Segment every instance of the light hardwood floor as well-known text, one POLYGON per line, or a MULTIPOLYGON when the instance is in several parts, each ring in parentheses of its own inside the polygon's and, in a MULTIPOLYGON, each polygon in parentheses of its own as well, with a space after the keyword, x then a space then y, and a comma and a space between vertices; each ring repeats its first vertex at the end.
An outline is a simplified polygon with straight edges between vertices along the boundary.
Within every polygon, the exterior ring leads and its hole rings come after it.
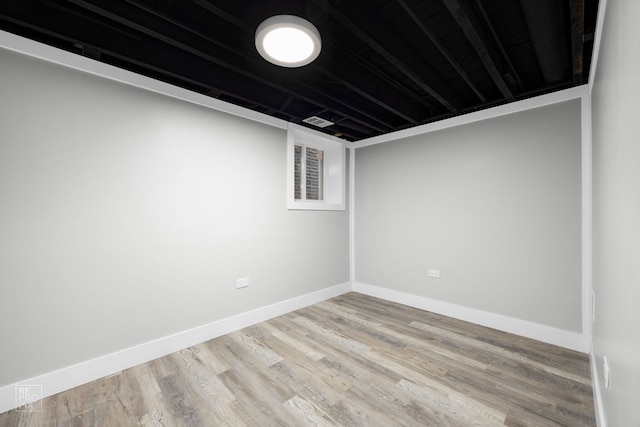
POLYGON ((0 426, 275 426, 319 425, 324 426, 595 426, 589 363, 587 355, 419 310, 355 293, 350 293, 169 355, 45 399, 42 412, 8 412, 0 415, 0 426))

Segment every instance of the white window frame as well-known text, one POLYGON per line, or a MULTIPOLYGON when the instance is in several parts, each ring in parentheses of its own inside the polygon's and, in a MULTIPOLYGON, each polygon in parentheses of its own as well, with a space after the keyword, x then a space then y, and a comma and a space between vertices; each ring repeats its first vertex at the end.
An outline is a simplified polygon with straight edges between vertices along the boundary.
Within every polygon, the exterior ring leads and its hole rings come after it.
MULTIPOLYGON (((289 122, 287 136, 287 206, 289 210, 345 210, 346 155, 346 146, 345 141, 289 122), (322 185, 323 193, 322 200, 309 200, 295 199, 295 192, 294 185, 295 177, 294 162, 296 145, 303 146, 303 151, 307 147, 323 150, 323 181, 322 185)), ((302 194, 306 195, 306 180, 303 175, 301 178, 302 194)))

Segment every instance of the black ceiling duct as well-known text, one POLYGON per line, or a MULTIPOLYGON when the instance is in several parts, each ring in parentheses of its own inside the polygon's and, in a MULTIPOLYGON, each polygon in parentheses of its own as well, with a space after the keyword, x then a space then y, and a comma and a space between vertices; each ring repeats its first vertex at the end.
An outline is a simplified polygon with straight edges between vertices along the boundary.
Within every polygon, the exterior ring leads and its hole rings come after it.
POLYGON ((570 70, 570 64, 566 36, 563 31, 566 17, 563 2, 556 0, 520 0, 525 19, 544 79, 549 83, 559 82, 567 78, 570 70))

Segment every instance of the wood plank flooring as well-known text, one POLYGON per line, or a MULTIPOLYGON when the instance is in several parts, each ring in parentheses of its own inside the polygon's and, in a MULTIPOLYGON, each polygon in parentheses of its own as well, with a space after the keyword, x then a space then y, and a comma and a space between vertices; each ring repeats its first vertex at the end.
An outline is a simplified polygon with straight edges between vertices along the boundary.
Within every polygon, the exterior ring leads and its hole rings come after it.
POLYGON ((0 415, 0 426, 340 426, 595 426, 589 359, 583 354, 356 293, 349 293, 169 355, 45 399, 42 412, 8 412, 0 415))

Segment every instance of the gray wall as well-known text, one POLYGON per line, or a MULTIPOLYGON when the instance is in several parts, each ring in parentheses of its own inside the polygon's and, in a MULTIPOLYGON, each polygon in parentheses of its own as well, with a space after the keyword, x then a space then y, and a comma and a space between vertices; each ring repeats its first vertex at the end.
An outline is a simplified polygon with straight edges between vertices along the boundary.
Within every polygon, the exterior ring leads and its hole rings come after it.
POLYGON ((640 299, 640 87, 637 81, 640 68, 640 33, 637 23, 640 12, 640 3, 636 0, 608 0, 600 52, 592 97, 593 169, 594 206, 593 211, 593 285, 596 298, 595 321, 593 328, 593 341, 603 403, 609 426, 640 426, 640 310, 638 306, 640 299), (608 357, 611 370, 611 387, 604 389, 602 365, 604 355, 608 357))
POLYGON ((0 337, 1 343, 0 386, 5 385, 243 312, 349 281, 347 212, 287 211, 286 206, 286 131, 273 128, 0 49, 0 337), (236 291, 236 278, 251 277, 252 287, 236 291))
POLYGON ((378 145, 361 148, 356 151, 355 269, 357 281, 576 332, 581 332, 581 135, 580 101, 576 100, 378 145), (429 268, 442 270, 440 279, 426 277, 429 268))

